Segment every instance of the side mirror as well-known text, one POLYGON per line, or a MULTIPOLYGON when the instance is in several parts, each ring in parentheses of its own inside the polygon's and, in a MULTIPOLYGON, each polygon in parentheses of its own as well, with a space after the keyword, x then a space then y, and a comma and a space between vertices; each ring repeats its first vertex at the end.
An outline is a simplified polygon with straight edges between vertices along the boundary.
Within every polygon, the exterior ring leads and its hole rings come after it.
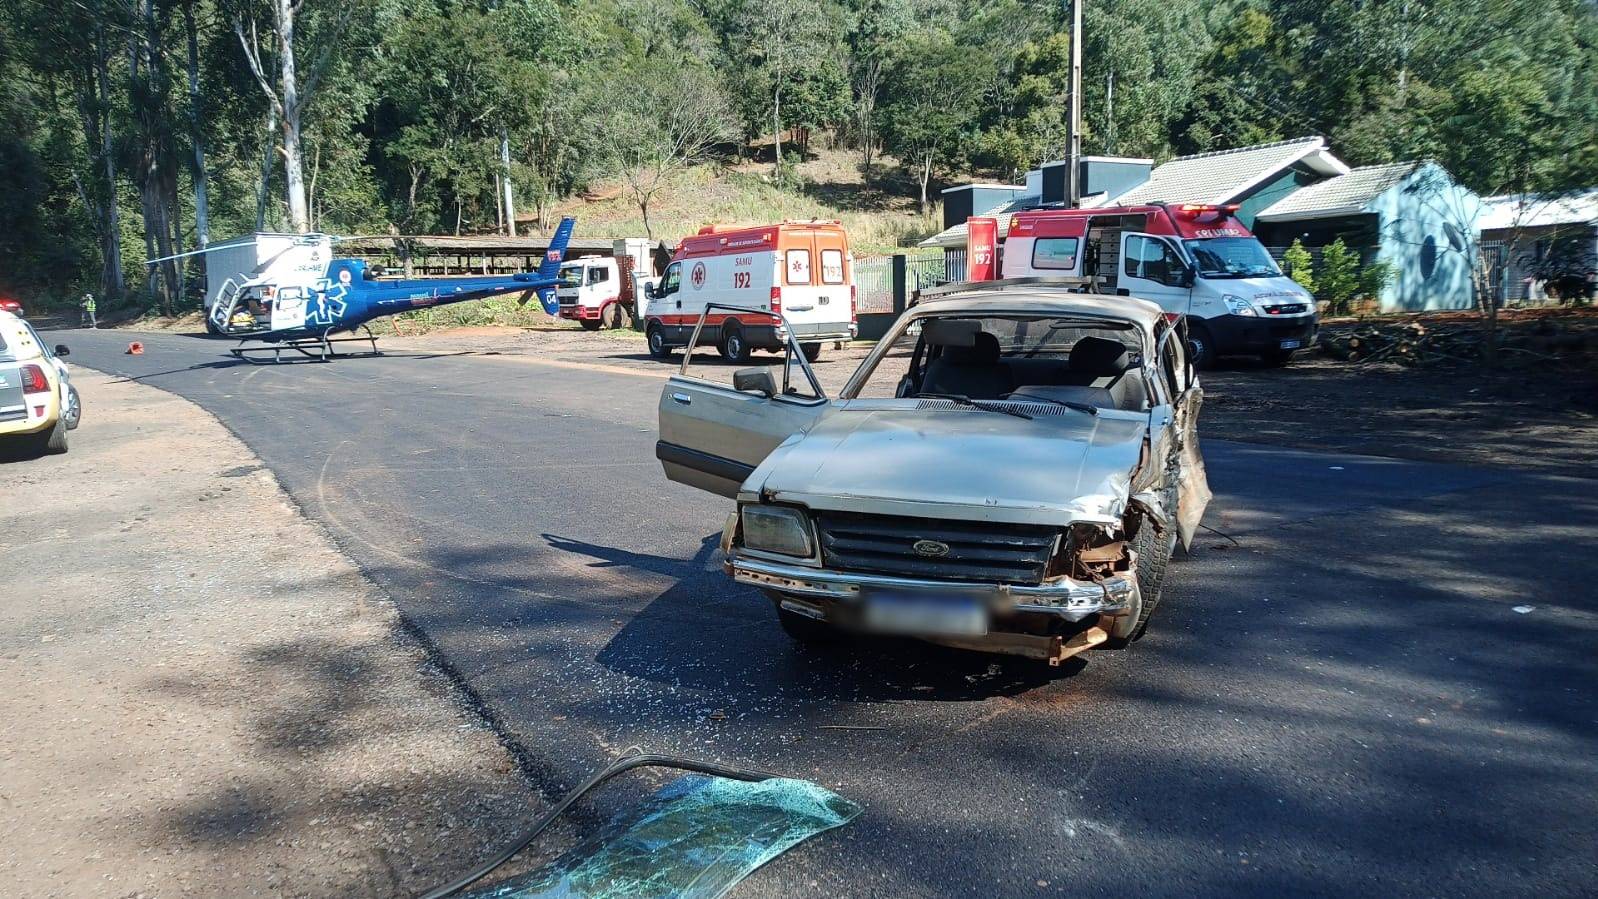
POLYGON ((770 369, 766 367, 756 367, 737 370, 733 376, 733 383, 734 389, 740 392, 753 392, 769 398, 777 394, 777 386, 775 378, 770 369))
POLYGON ((68 347, 64 345, 56 345, 53 350, 54 355, 63 357, 71 355, 68 347))
POLYGON ((1177 286, 1190 289, 1196 284, 1196 272, 1194 268, 1190 267, 1184 267, 1178 275, 1177 280, 1177 286))

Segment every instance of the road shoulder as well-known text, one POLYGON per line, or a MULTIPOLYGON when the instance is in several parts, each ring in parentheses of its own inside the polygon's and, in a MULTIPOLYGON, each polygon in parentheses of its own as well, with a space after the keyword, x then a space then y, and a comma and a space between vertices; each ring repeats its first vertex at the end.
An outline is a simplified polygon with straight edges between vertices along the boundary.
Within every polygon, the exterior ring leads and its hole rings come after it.
POLYGON ((293 504, 261 461, 208 413, 164 391, 81 369, 74 376, 87 410, 68 454, 0 466, 0 703, 7 725, 0 739, 0 878, 10 895, 388 895, 416 893, 479 860, 528 814, 529 792, 506 751, 458 699, 418 646, 402 637, 396 610, 293 504))

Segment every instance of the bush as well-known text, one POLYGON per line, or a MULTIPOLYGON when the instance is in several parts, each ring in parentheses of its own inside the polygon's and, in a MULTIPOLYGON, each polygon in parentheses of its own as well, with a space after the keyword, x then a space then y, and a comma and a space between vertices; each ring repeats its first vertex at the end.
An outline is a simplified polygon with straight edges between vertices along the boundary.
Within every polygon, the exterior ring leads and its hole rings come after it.
POLYGON ((1381 294, 1387 285, 1392 281, 1394 274, 1394 268, 1391 263, 1383 261, 1377 261, 1363 267, 1358 276, 1358 293, 1360 297, 1379 304, 1381 294))
POLYGON ((1360 261, 1358 251, 1348 247, 1340 237, 1322 249, 1322 273, 1319 280, 1321 293, 1329 303, 1329 311, 1333 314, 1347 314, 1350 310, 1352 301, 1360 291, 1360 261))
POLYGON ((1316 290, 1313 268, 1313 259, 1310 251, 1303 246, 1301 240, 1296 239, 1283 255, 1283 266, 1287 275, 1313 296, 1316 290))

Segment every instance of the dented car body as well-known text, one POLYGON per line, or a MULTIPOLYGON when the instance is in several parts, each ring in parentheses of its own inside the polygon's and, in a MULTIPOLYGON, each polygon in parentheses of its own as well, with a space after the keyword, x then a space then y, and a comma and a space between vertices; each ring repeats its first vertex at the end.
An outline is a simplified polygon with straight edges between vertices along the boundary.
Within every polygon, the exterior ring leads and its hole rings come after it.
POLYGON ((1098 644, 1123 644, 1141 634, 1159 597, 1165 566, 1178 542, 1189 542, 1210 496, 1194 428, 1202 394, 1177 328, 1155 305, 1140 300, 1075 293, 1066 284, 1032 280, 956 287, 911 308, 865 360, 836 398, 827 398, 796 345, 778 368, 741 369, 727 386, 694 371, 692 353, 661 394, 658 455, 669 478, 737 499, 721 538, 729 574, 770 596, 785 629, 801 640, 825 640, 849 631, 903 634, 951 646, 1034 657, 1055 664, 1098 644))

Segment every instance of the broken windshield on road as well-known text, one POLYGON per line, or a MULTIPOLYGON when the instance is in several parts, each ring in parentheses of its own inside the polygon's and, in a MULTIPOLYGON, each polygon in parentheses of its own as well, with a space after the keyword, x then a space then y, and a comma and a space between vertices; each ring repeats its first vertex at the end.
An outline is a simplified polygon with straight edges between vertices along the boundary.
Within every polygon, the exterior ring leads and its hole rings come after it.
POLYGON ((713 899, 724 895, 751 872, 810 837, 848 823, 862 811, 858 805, 814 783, 784 777, 750 782, 691 774, 667 784, 636 809, 615 818, 596 835, 539 870, 491 888, 469 894, 475 899, 637 899, 644 897, 673 897, 677 899, 713 899))

